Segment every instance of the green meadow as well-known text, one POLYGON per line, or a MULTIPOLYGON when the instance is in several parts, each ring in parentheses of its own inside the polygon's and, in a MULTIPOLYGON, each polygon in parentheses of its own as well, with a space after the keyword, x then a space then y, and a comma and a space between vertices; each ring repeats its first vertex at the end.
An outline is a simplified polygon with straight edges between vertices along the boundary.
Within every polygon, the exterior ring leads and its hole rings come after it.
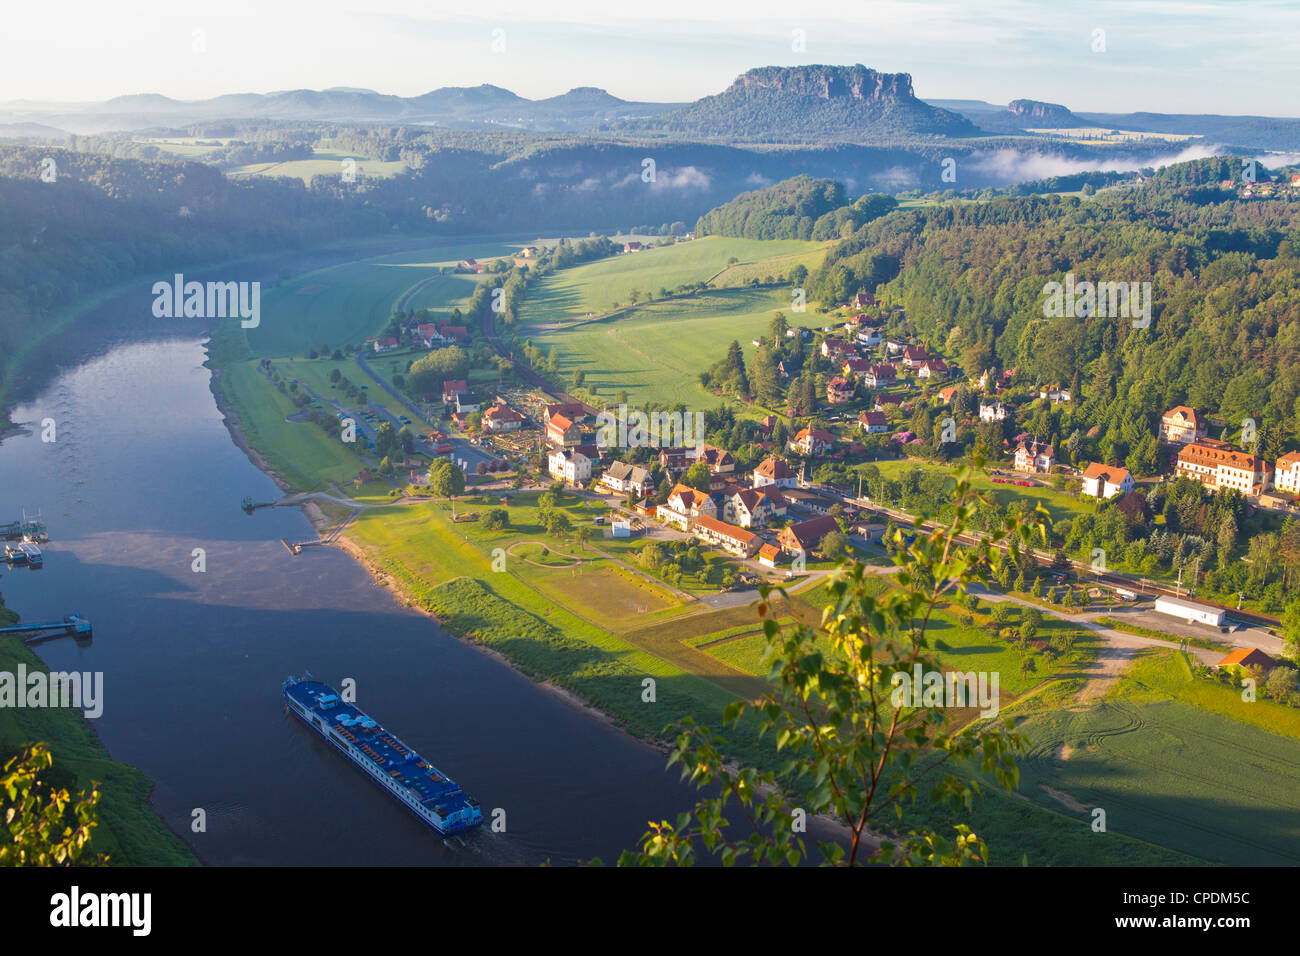
MULTIPOLYGON (((314 175, 341 177, 344 160, 353 159, 356 164, 355 171, 357 178, 388 178, 402 174, 409 169, 401 160, 387 162, 348 155, 350 154, 317 147, 311 159, 248 164, 230 169, 226 175, 233 179, 261 176, 296 178, 309 185, 314 175)), ((184 150, 185 146, 170 145, 163 148, 169 151, 184 150)))
MULTIPOLYGON (((1047 486, 1035 484, 1031 487, 995 484, 986 474, 976 473, 972 481, 974 489, 982 493, 987 493, 1003 507, 1013 501, 1027 499, 1042 505, 1050 512, 1053 523, 1095 511, 1096 503, 1090 499, 1083 499, 1047 486)), ((909 460, 892 460, 872 463, 884 477, 896 479, 900 474, 917 468, 928 471, 939 471, 952 475, 953 465, 931 463, 909 460)))
POLYGON ((532 335, 530 340, 545 352, 555 347, 561 375, 566 379, 580 369, 585 375, 584 387, 611 399, 624 390, 633 404, 682 402, 694 409, 717 406, 723 400, 701 387, 698 374, 724 357, 731 341, 739 340, 750 358, 755 350, 749 342, 765 333, 776 311, 788 310, 788 293, 782 289, 727 289, 703 293, 698 296, 653 302, 610 318, 532 335))
POLYGON ((263 293, 261 322, 257 328, 242 330, 253 354, 259 357, 303 356, 325 343, 335 348, 350 342, 360 342, 381 332, 400 300, 409 308, 451 309, 466 302, 479 278, 473 275, 439 275, 440 266, 454 265, 467 257, 486 258, 510 254, 516 247, 512 244, 490 242, 451 246, 444 246, 350 262, 294 277, 263 293))
MULTIPOLYGON (((589 314, 600 314, 629 302, 633 291, 658 297, 661 289, 670 290, 681 285, 706 281, 728 271, 742 276, 741 267, 753 267, 760 279, 769 274, 780 276, 797 261, 808 264, 810 271, 826 250, 824 244, 794 240, 754 240, 705 236, 696 240, 590 262, 554 274, 530 291, 520 317, 521 324, 547 325, 578 320, 589 314), (739 261, 734 265, 728 265, 732 257, 739 261)), ((789 307, 789 292, 782 291, 785 308, 789 307)))
POLYGON ((1168 847, 1211 862, 1233 865, 1293 866, 1300 862, 1300 711, 1262 699, 1249 703, 1242 701, 1239 690, 1193 678, 1186 660, 1179 652, 1162 650, 1145 653, 1106 698, 1089 708, 1036 711, 1019 726, 1032 740, 1031 756, 1021 761, 1021 792, 1039 804, 1078 819, 1080 828, 1090 828, 1094 807, 1105 811, 1107 832, 1091 834, 1097 843, 1106 843, 1119 834, 1168 847))

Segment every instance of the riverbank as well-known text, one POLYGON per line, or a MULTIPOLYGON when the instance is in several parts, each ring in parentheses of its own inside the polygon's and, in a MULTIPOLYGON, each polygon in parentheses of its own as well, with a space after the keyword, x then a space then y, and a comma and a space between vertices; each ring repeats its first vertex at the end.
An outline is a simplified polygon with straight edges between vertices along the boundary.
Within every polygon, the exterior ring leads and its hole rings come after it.
MULTIPOLYGON (((48 786, 65 788, 74 795, 98 785, 102 795, 97 812, 99 825, 93 832, 89 851, 107 855, 111 866, 190 866, 199 862, 187 844, 164 823, 151 804, 154 782, 135 767, 113 760, 90 722, 80 711, 58 708, 24 708, 0 707, 0 767, 32 742, 47 743, 55 762, 41 777, 48 786)), ((0 672, 16 673, 21 666, 28 672, 48 673, 48 667, 15 635, 0 637, 0 672)), ((0 625, 19 623, 19 615, 0 604, 0 625)))
POLYGON ((257 449, 252 445, 243 429, 238 413, 220 386, 221 368, 211 367, 210 389, 216 406, 222 416, 233 443, 247 456, 252 464, 269 477, 283 492, 288 493, 294 489, 273 469, 257 449))

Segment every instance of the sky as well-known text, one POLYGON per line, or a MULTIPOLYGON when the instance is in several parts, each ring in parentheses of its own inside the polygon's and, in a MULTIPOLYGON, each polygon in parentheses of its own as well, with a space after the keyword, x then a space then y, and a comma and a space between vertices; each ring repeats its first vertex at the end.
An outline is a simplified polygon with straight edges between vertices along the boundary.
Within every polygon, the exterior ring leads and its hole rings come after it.
POLYGON ((410 97, 443 86, 495 84, 532 99, 555 95, 577 86, 598 86, 628 100, 680 102, 719 92, 744 71, 757 65, 862 64, 880 71, 911 73, 917 95, 930 99, 977 99, 1002 104, 1018 97, 1045 100, 1086 112, 1157 111, 1300 116, 1300 103, 1293 94, 1300 74, 1300 0, 666 0, 475 0, 468 2, 389 0, 72 0, 57 4, 14 4, 0 23, 0 100, 95 101, 148 91, 186 100, 239 92, 358 87, 410 97))

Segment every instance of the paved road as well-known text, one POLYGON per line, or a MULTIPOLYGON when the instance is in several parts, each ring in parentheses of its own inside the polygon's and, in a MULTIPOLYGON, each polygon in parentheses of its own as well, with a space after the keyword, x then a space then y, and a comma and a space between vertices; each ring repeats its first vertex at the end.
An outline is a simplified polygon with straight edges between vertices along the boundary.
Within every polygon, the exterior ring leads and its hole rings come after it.
MULTIPOLYGON (((452 446, 451 458, 462 465, 467 474, 474 474, 479 463, 489 464, 498 460, 495 456, 459 437, 451 436, 448 441, 452 446)), ((365 373, 414 417, 425 418, 424 413, 405 396, 392 387, 389 383, 374 371, 364 353, 357 353, 356 362, 365 373)), ((376 413, 382 415, 399 430, 402 426, 400 419, 379 406, 371 406, 376 413)), ((434 457, 439 457, 431 442, 415 442, 416 449, 434 457)))

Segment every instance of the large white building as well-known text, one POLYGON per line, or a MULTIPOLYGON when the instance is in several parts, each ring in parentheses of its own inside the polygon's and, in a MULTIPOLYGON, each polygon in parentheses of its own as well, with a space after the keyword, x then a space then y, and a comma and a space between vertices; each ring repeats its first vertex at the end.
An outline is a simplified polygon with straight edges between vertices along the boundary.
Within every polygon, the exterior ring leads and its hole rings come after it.
POLYGON ((1265 460, 1220 441, 1204 439, 1184 446, 1179 452, 1175 472, 1177 476, 1193 478, 1214 491, 1229 489, 1236 490, 1247 496, 1257 496, 1268 490, 1269 469, 1265 460))
POLYGON ((1155 601, 1155 611, 1182 619, 1189 623, 1202 623, 1214 626, 1222 626, 1226 618, 1226 612, 1221 609, 1199 604, 1173 597, 1161 596, 1155 601))
POLYGON ((1289 452, 1277 460, 1273 477, 1273 485, 1277 490, 1294 494, 1300 494, 1300 452, 1289 452))
POLYGON ((1167 443, 1181 445, 1197 441, 1208 435, 1208 423, 1193 409, 1187 406, 1176 406, 1162 415, 1160 438, 1167 443))
POLYGON ((591 459, 581 452, 573 448, 566 448, 553 451, 548 458, 548 470, 553 477, 563 480, 572 485, 583 484, 590 481, 592 472, 591 459))
POLYGON ((1132 491, 1134 484, 1131 474, 1124 467, 1110 466, 1094 462, 1086 470, 1083 477, 1082 494, 1095 498, 1108 499, 1132 491))

